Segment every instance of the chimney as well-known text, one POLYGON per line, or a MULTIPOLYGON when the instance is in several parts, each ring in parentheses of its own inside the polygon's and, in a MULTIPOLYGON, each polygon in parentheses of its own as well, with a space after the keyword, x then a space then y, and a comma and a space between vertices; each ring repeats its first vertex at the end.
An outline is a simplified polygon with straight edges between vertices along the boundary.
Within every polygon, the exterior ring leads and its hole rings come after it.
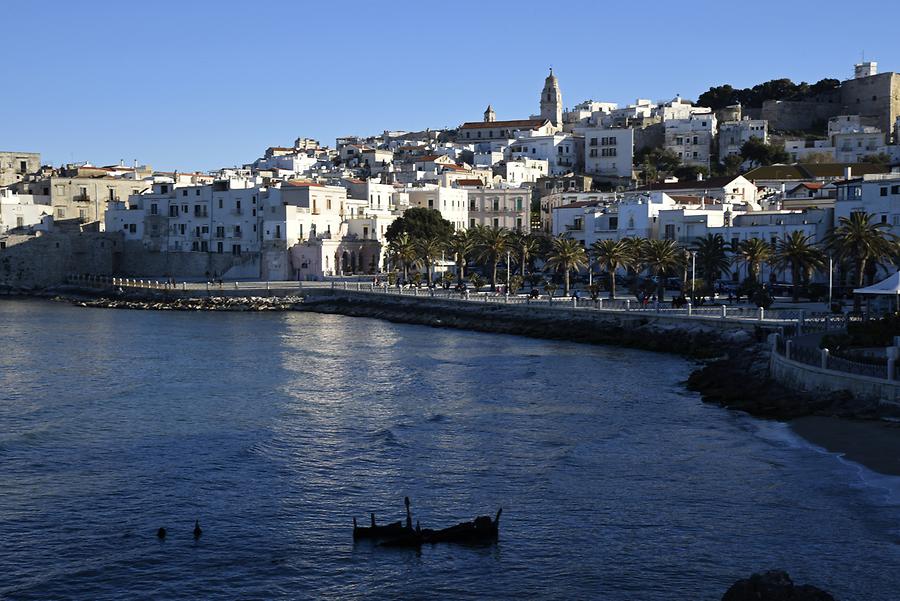
POLYGON ((698 171, 697 177, 697 181, 703 181, 703 173, 699 172, 698 171))
POLYGON ((852 175, 852 167, 847 165, 844 169, 844 179, 847 180, 851 179, 852 175))

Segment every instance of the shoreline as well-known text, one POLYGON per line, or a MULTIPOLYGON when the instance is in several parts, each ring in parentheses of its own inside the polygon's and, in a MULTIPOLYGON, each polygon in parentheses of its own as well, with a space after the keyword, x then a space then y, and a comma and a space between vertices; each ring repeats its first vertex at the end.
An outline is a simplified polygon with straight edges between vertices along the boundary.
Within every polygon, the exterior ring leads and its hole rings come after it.
POLYGON ((863 466, 876 473, 888 476, 900 476, 900 423, 881 420, 849 420, 836 417, 818 416, 806 416, 789 421, 788 424, 792 431, 807 441, 829 452, 838 454, 844 459, 863 466))
POLYGON ((809 442, 883 475, 900 476, 900 423, 880 420, 887 416, 876 403, 857 400, 847 394, 815 395, 792 391, 768 377, 768 348, 745 331, 735 332, 714 331, 701 327, 677 327, 644 319, 629 325, 610 319, 598 319, 589 325, 567 313, 531 316, 525 321, 517 311, 501 305, 469 305, 457 307, 429 307, 410 299, 374 298, 364 302, 344 296, 269 297, 133 298, 115 298, 81 295, 61 291, 51 294, 7 296, 2 298, 37 298, 71 303, 76 306, 141 310, 221 311, 300 311, 373 318, 399 323, 517 335, 545 339, 623 347, 674 354, 699 362, 683 385, 700 394, 703 402, 747 413, 754 417, 787 422, 793 431, 809 442))

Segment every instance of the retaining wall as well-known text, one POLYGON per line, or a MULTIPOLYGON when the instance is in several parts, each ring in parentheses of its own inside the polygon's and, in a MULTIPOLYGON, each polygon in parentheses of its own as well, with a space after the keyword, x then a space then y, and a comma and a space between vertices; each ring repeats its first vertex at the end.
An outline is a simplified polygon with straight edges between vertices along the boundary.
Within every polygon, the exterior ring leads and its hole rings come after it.
POLYGON ((790 388, 810 392, 828 392, 849 391, 854 397, 874 400, 900 406, 900 383, 862 375, 825 369, 788 359, 776 352, 772 352, 770 360, 770 373, 773 379, 790 388))

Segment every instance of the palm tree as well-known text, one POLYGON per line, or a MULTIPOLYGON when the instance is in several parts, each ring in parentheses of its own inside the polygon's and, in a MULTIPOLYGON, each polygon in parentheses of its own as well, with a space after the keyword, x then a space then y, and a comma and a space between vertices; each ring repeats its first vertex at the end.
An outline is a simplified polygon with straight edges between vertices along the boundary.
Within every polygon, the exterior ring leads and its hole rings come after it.
POLYGON ((792 281, 792 296, 795 303, 799 301, 800 284, 811 272, 823 268, 825 264, 825 258, 824 253, 810 242, 812 237, 805 235, 798 229, 781 239, 777 241, 774 256, 774 263, 783 268, 790 268, 792 281))
POLYGON ((454 233, 450 238, 446 249, 451 253, 457 266, 457 270, 458 282, 462 282, 465 276, 465 269, 469 255, 471 254, 474 248, 474 242, 472 234, 469 231, 463 230, 454 233))
POLYGON ((588 258, 584 248, 577 240, 563 236, 560 236, 553 239, 551 249, 544 267, 552 269, 562 270, 564 277, 564 294, 568 296, 570 289, 570 273, 588 265, 588 258))
POLYGON ((445 247, 445 243, 443 239, 439 237, 429 237, 417 240, 415 244, 418 259, 425 264, 427 271, 427 282, 430 286, 432 282, 433 266, 438 259, 442 257, 445 247))
POLYGON ((409 267, 415 264, 418 255, 415 244, 407 232, 403 232, 388 245, 388 252, 394 261, 398 261, 402 264, 404 273, 404 281, 408 281, 409 277, 409 267))
POLYGON ((746 264, 748 272, 748 276, 754 283, 758 283, 760 271, 762 264, 770 260, 773 254, 771 245, 764 241, 758 238, 752 238, 747 240, 741 241, 732 250, 737 261, 746 264))
POLYGON ((624 240, 613 240, 598 240, 593 243, 591 247, 591 251, 599 266, 607 271, 609 276, 609 299, 615 299, 616 290, 615 273, 620 268, 628 268, 634 266, 636 257, 632 253, 632 245, 624 240))
POLYGON ((491 288, 492 292, 496 290, 497 278, 497 268, 501 259, 506 253, 510 246, 510 242, 509 231, 504 228, 491 228, 483 226, 476 227, 476 245, 479 261, 492 267, 491 288))
POLYGON ((660 302, 664 299, 666 277, 670 271, 683 264, 684 260, 684 251, 674 240, 665 240, 653 239, 646 241, 641 258, 641 262, 651 273, 657 277, 657 297, 660 302))
POLYGON ((728 246, 721 234, 709 234, 705 237, 699 237, 694 240, 693 249, 696 253, 696 262, 703 279, 709 284, 713 283, 720 277, 721 273, 729 270, 731 263, 728 254, 728 246))
POLYGON ((648 240, 643 238, 635 237, 626 237, 623 240, 629 253, 633 257, 633 262, 631 266, 625 268, 630 271, 638 271, 640 267, 640 263, 639 259, 643 256, 648 240))
POLYGON ((520 275, 524 278, 526 274, 526 267, 530 260, 534 259, 539 253, 541 246, 540 240, 535 236, 529 233, 515 235, 514 243, 514 247, 520 261, 520 275))
MULTIPOLYGON (((853 270, 856 277, 856 287, 863 287, 864 277, 868 266, 895 255, 895 246, 896 236, 883 230, 889 226, 884 223, 873 223, 873 215, 863 212, 852 212, 849 217, 839 217, 839 224, 829 235, 826 240, 827 246, 840 261, 849 261, 853 266, 853 270)), ((857 295, 854 300, 854 309, 859 311, 860 301, 857 295)))

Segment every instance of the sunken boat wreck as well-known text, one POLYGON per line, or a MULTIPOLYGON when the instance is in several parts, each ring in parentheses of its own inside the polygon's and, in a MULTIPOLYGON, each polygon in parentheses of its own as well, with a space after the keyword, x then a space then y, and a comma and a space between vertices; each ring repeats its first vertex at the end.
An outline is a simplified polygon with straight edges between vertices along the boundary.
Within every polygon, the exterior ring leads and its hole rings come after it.
POLYGON ((380 526, 376 524, 375 513, 371 513, 371 526, 359 526, 353 517, 353 540, 370 539, 385 547, 418 547, 426 543, 442 543, 475 544, 495 542, 498 538, 500 517, 502 512, 501 507, 493 519, 489 516, 478 516, 472 521, 460 523, 441 529, 421 528, 418 520, 413 528, 409 497, 405 497, 406 515, 405 524, 399 521, 380 526))

